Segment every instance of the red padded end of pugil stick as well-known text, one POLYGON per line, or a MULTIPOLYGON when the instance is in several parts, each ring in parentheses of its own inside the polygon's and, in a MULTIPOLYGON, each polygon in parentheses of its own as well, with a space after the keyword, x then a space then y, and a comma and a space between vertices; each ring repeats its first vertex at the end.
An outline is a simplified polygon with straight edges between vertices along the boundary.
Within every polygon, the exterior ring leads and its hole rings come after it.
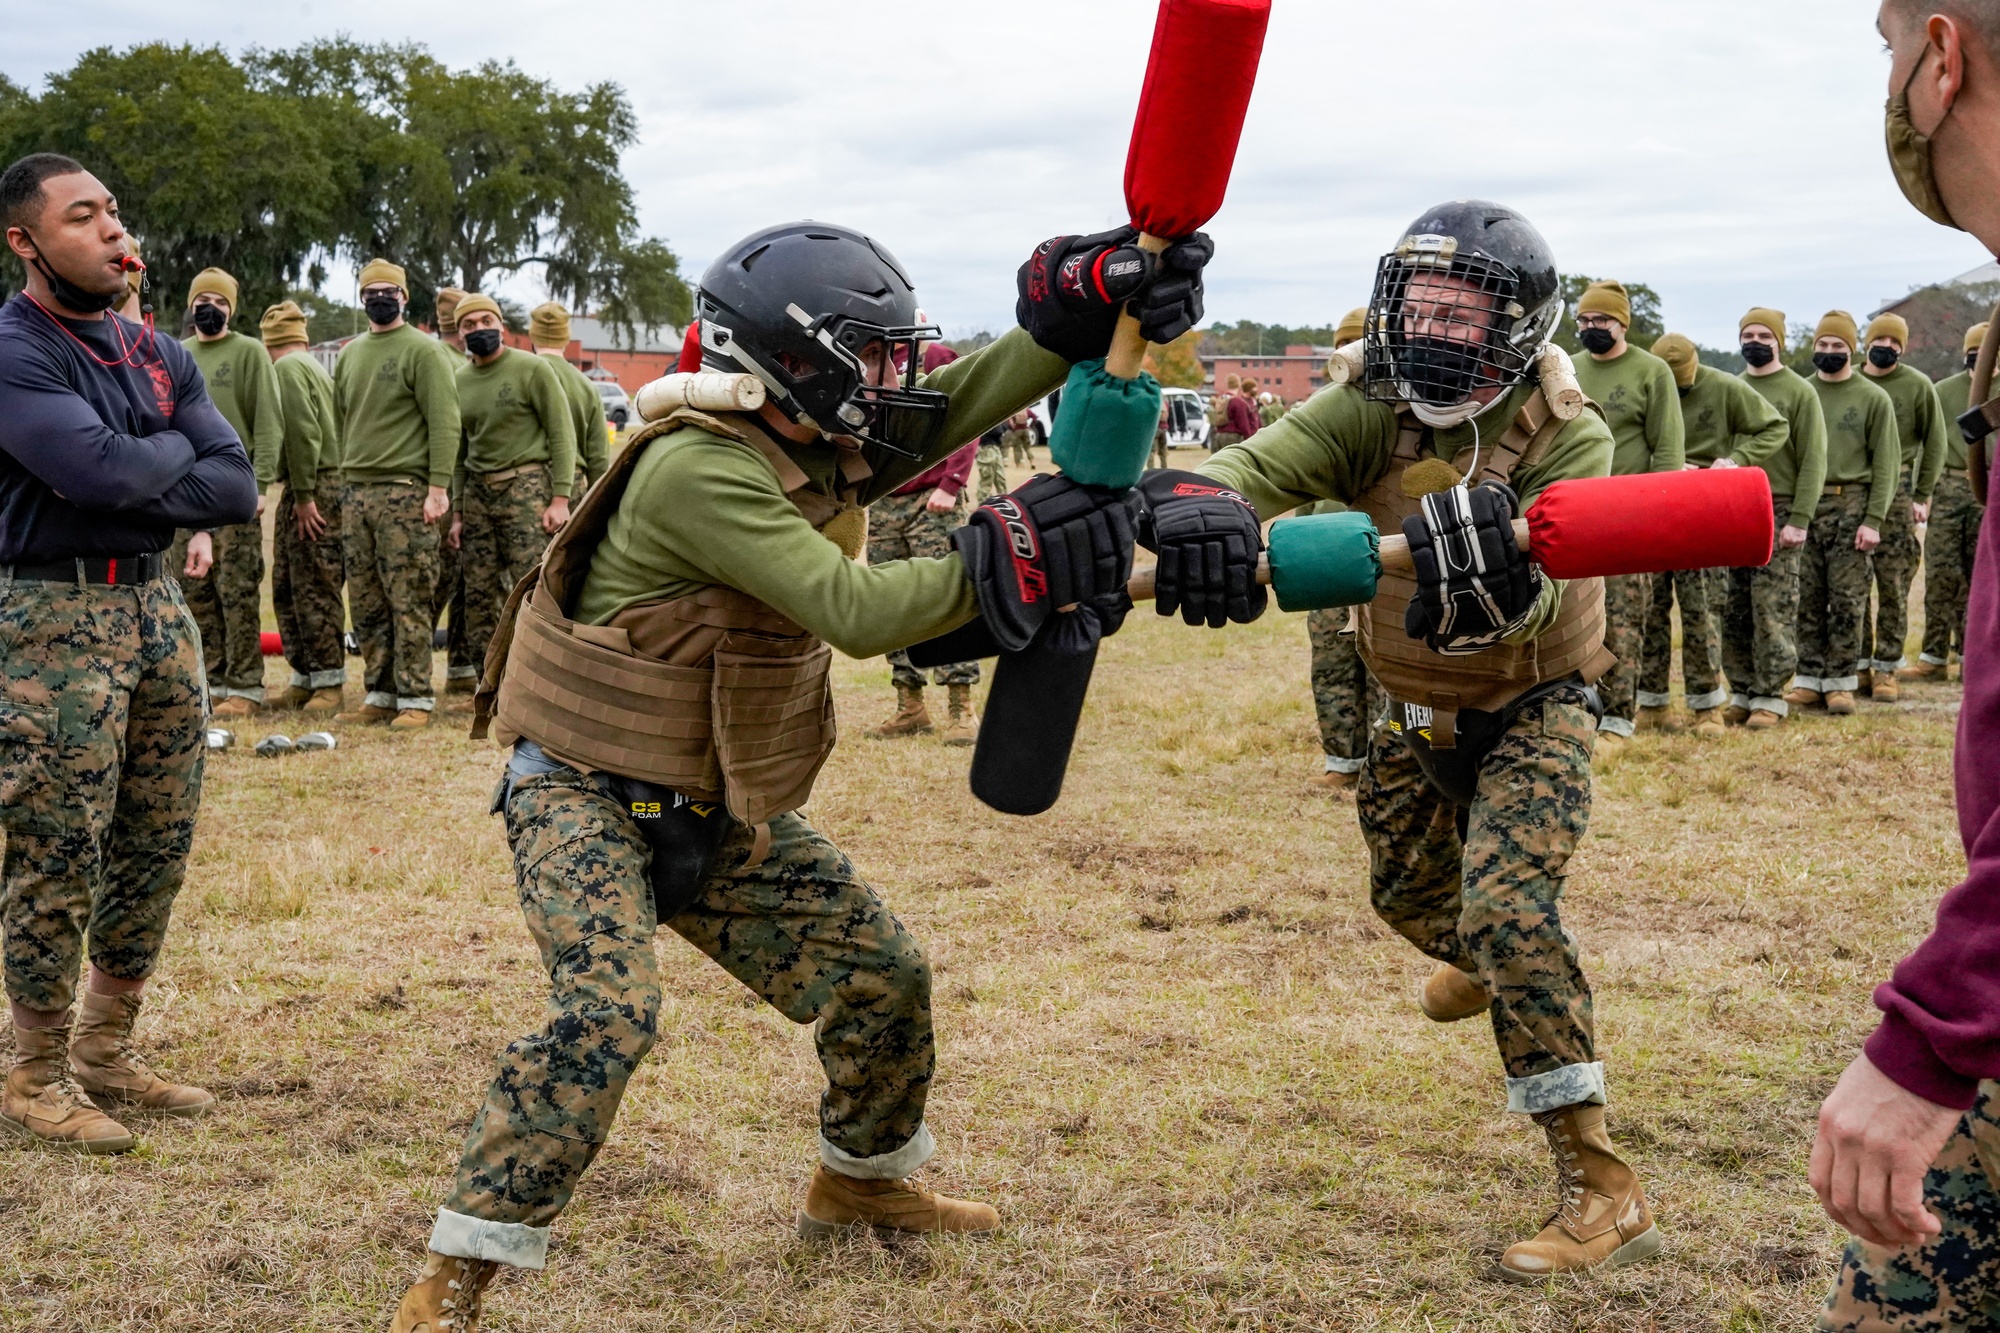
POLYGON ((1128 154, 1124 188, 1132 222, 1144 232, 1161 237, 1182 237, 1199 229, 1215 215, 1223 201, 1255 79, 1270 12, 1270 0, 1161 0, 1149 63, 1128 154))
POLYGON ((685 330, 683 343, 676 366, 676 372, 696 372, 701 369, 702 361, 700 326, 698 320, 691 320, 685 330))
POLYGON ((1741 467, 1552 482, 1529 511, 1530 554, 1550 576, 1565 579, 1729 567, 1754 567, 1768 564, 1773 550, 1774 510, 1768 479, 1762 469, 1741 467))

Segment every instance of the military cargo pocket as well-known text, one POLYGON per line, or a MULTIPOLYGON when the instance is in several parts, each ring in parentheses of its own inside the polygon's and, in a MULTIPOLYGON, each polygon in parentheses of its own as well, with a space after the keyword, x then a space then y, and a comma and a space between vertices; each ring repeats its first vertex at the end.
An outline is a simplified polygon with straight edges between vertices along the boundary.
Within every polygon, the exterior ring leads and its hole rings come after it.
POLYGON ((59 713, 55 707, 40 707, 0 702, 0 827, 11 833, 36 836, 59 836, 69 827, 70 791, 59 753, 59 713))
POLYGON ((1542 708, 1542 730, 1544 736, 1571 742, 1588 754, 1593 748, 1597 727, 1591 713, 1583 706, 1551 699, 1544 702, 1542 708))
POLYGON ((715 741, 729 813, 742 823, 754 825, 803 805, 836 739, 832 698, 828 683, 832 650, 818 640, 771 639, 731 632, 715 652, 712 704, 715 741))

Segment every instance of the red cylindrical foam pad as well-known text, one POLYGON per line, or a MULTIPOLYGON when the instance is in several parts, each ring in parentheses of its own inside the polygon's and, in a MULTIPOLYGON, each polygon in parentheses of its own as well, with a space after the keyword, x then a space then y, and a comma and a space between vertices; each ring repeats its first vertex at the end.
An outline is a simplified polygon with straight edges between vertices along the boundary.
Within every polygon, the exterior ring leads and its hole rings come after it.
POLYGON ((278 631, 262 631, 260 635, 260 650, 262 656, 282 656, 284 652, 281 635, 278 631))
POLYGON ((1150 58, 1128 154, 1125 191, 1132 222, 1144 232, 1161 237, 1181 237, 1209 222, 1222 204, 1257 71, 1270 10, 1270 0, 1161 0, 1150 58))
POLYGON ((676 373, 685 373, 698 372, 702 366, 700 327, 698 320, 690 320, 684 332, 684 340, 676 366, 676 373))
POLYGON ((1564 579, 1724 567, 1761 566, 1769 562, 1773 549, 1774 513, 1769 481, 1762 469, 1741 467, 1552 482, 1529 511, 1530 554, 1551 576, 1564 579))

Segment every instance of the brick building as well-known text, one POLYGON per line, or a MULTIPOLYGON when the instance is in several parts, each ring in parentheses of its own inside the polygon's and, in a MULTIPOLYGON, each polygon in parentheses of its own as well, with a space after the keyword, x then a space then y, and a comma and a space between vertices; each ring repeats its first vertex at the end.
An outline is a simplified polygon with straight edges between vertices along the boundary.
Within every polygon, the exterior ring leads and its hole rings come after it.
POLYGON ((1226 355, 1200 358, 1206 371, 1205 388, 1212 393, 1225 388, 1229 376, 1257 379, 1259 391, 1273 392, 1288 405, 1304 400, 1325 384, 1324 366, 1333 349, 1295 343, 1286 347, 1282 355, 1226 355))

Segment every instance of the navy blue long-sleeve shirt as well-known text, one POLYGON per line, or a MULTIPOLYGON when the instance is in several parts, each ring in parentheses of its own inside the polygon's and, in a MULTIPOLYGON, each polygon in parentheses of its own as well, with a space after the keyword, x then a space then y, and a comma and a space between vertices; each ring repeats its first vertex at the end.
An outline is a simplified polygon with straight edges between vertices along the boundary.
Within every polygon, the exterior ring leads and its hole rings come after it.
POLYGON ((165 550, 176 528, 209 528, 251 520, 258 492, 250 459, 234 431, 213 404, 193 358, 172 338, 153 338, 144 327, 110 314, 98 322, 58 319, 19 293, 0 308, 0 563, 39 563, 81 557, 131 555, 165 550), (120 363, 122 353, 136 345, 140 350, 120 363))

